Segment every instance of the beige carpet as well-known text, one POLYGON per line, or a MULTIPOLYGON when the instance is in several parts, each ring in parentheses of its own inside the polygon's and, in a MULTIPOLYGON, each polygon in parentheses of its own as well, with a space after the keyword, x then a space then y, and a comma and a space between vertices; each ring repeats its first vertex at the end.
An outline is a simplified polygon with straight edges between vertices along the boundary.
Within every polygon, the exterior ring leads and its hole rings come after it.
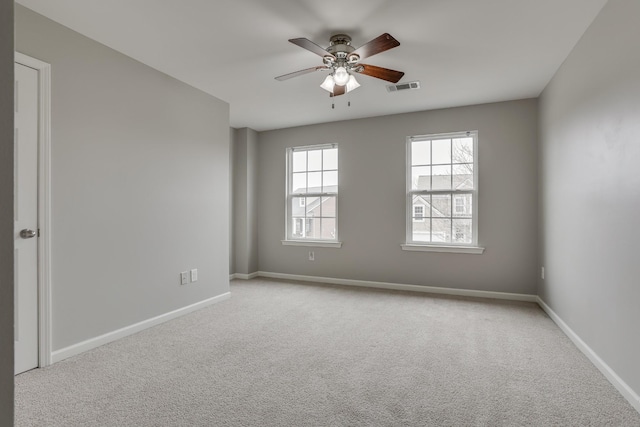
POLYGON ((252 279, 247 282, 232 281, 232 299, 45 368, 16 376, 16 421, 18 426, 518 426, 640 426, 640 416, 535 304, 436 296, 424 294, 252 279))

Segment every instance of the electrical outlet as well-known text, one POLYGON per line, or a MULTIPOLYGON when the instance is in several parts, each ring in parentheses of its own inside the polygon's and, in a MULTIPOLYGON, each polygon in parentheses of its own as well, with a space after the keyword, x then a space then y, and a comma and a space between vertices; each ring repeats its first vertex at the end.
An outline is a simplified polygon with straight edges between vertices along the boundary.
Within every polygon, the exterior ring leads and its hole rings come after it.
POLYGON ((314 261, 315 259, 315 255, 313 251, 309 251, 308 256, 309 261, 314 261))
POLYGON ((185 285, 188 284, 188 272, 186 271, 182 272, 180 274, 181 285, 185 285))
POLYGON ((545 268, 543 267, 541 267, 541 279, 543 279, 544 281, 545 277, 545 268))
POLYGON ((191 282, 196 282, 198 279, 198 270, 196 269, 191 269, 190 273, 191 275, 191 282))

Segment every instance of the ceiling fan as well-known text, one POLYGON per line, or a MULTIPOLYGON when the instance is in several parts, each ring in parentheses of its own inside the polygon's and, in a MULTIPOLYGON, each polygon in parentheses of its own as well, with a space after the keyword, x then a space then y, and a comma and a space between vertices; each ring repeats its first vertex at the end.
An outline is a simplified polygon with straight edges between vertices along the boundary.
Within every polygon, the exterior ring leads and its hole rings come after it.
POLYGON ((351 37, 345 34, 337 34, 330 37, 330 45, 325 49, 305 38, 295 38, 288 41, 322 57, 324 65, 309 68, 276 77, 275 80, 282 81, 316 71, 331 71, 320 86, 330 92, 330 96, 339 96, 355 89, 360 86, 352 73, 359 73, 391 82, 396 83, 403 77, 404 72, 389 69, 361 63, 360 60, 399 46, 399 42, 388 33, 385 33, 356 49, 351 46, 351 37))

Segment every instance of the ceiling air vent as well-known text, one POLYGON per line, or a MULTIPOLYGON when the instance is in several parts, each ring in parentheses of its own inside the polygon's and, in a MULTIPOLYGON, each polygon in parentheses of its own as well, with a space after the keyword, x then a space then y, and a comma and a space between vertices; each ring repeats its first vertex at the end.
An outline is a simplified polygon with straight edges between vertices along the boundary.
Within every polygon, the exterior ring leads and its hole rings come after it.
POLYGON ((412 90, 419 89, 420 87, 420 83, 419 81, 415 81, 413 82, 403 83, 399 84, 389 85, 386 86, 388 92, 395 92, 407 90, 412 90))

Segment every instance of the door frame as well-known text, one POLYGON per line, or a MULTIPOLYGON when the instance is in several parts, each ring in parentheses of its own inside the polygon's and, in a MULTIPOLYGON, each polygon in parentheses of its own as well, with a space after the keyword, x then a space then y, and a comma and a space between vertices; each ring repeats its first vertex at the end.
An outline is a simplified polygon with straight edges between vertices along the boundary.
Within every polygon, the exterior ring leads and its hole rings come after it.
POLYGON ((51 65, 16 51, 14 62, 38 70, 38 231, 39 235, 38 240, 38 368, 51 365, 52 342, 51 305, 51 168, 51 65))

